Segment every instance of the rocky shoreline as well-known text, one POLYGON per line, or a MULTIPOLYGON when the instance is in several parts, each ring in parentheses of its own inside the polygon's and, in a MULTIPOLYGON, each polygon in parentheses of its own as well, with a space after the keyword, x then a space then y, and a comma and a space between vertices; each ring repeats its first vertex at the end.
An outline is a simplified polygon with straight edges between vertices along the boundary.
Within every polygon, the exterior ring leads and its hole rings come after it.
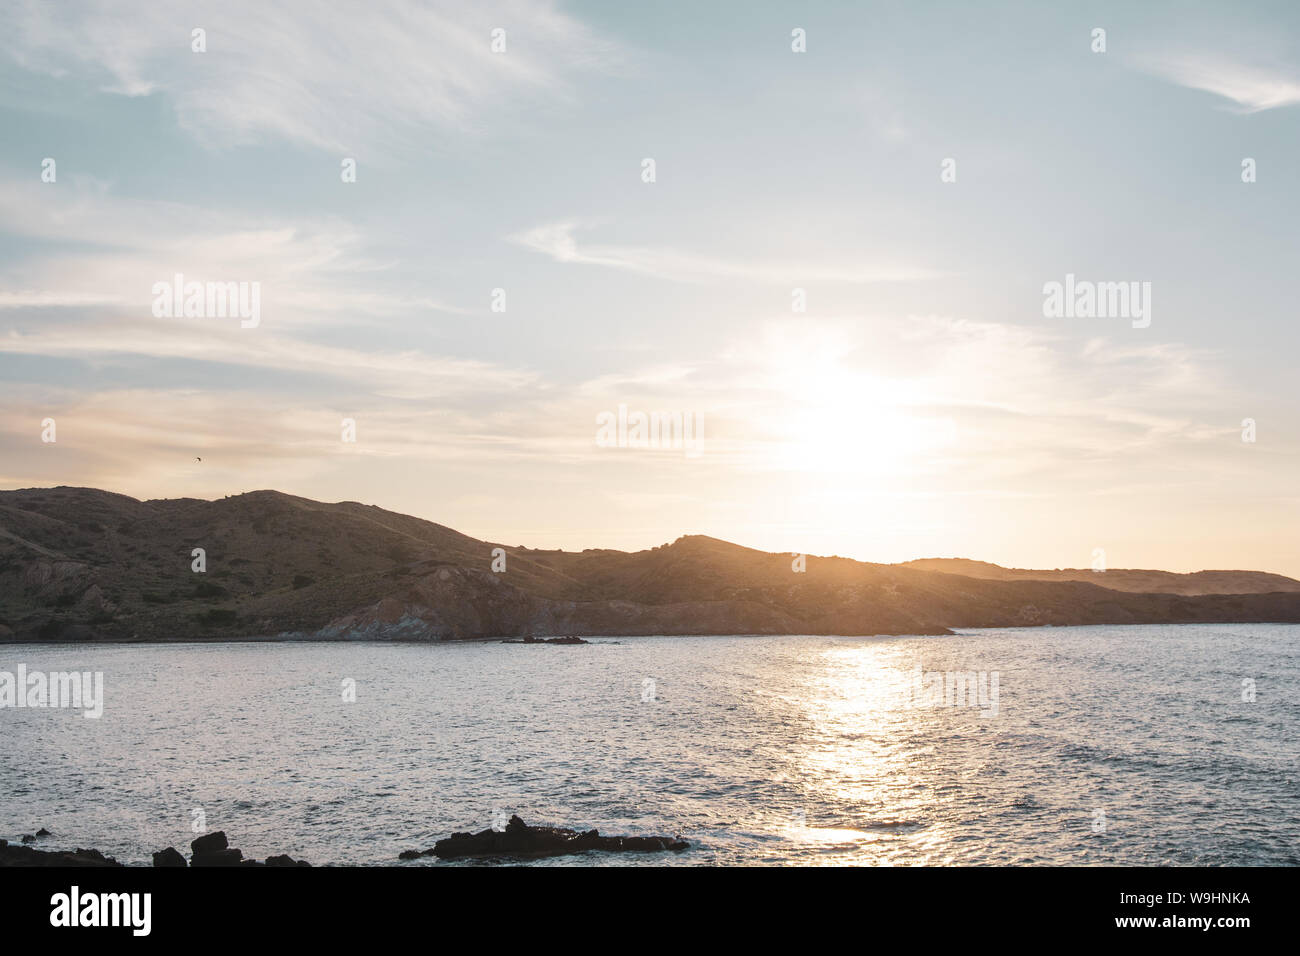
POLYGON ((451 837, 437 841, 434 847, 423 851, 409 850, 399 854, 400 861, 432 856, 442 859, 475 858, 534 858, 577 854, 592 851, 621 852, 680 852, 689 848, 689 843, 677 837, 655 836, 603 836, 595 829, 582 832, 565 828, 528 825, 515 814, 502 831, 488 829, 475 834, 454 832, 451 837))
POLYGON ((538 644, 571 645, 587 644, 591 642, 578 637, 574 636, 565 636, 548 638, 532 636, 527 636, 522 638, 505 639, 500 643, 509 644, 538 644))
MULTIPOLYGON (((154 867, 311 867, 310 863, 284 855, 270 856, 263 861, 244 859, 241 850, 229 847, 225 831, 216 831, 197 838, 191 842, 191 859, 187 861, 182 853, 170 846, 152 854, 154 867)), ((122 863, 96 849, 44 850, 31 845, 39 837, 52 836, 44 828, 33 835, 25 835, 17 845, 0 838, 0 867, 123 867, 122 863)))
MULTIPOLYGON (((579 854, 591 851, 616 852, 682 852, 691 846, 679 837, 657 836, 603 836, 595 829, 584 831, 548 826, 530 826, 515 814, 502 831, 490 829, 475 833, 455 833, 425 850, 406 850, 397 856, 402 862, 429 856, 441 859, 526 859, 579 854)), ((241 850, 230 847, 225 831, 215 831, 192 840, 190 860, 171 845, 152 854, 153 868, 262 867, 311 867, 311 863, 284 855, 269 856, 263 861, 244 858, 241 850)), ((39 840, 53 835, 44 829, 23 836, 19 844, 0 839, 0 867, 76 867, 109 868, 126 866, 98 849, 48 850, 31 845, 39 840)))

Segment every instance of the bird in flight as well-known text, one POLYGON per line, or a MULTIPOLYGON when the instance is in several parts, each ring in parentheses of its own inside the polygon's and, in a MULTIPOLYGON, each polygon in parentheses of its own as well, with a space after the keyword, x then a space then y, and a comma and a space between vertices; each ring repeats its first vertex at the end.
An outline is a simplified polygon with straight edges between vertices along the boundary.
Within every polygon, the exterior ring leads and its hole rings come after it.
POLYGON ((196 457, 196 461, 200 462, 202 461, 201 457, 196 457))

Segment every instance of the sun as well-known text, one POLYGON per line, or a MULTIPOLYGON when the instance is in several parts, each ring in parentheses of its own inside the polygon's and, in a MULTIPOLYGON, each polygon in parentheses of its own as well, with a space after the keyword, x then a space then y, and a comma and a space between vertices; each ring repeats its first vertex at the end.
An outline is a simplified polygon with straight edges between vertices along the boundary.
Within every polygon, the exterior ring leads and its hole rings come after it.
POLYGON ((779 439, 774 450, 777 465, 785 470, 831 475, 858 475, 866 477, 901 477, 911 472, 925 452, 937 448, 947 427, 909 409, 910 383, 892 381, 836 367, 820 367, 799 378, 797 387, 787 389, 787 410, 779 424, 779 439))

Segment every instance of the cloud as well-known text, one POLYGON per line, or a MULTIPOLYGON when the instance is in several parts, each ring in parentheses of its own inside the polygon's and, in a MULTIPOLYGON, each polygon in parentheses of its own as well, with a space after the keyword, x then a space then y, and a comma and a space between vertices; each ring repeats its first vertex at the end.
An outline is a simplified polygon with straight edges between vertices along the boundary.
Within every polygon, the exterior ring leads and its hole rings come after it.
MULTIPOLYGON (((624 493, 619 521, 648 528, 666 517, 637 512, 639 492, 721 502, 712 518, 749 529, 799 482, 789 514, 772 520, 843 529, 837 497, 886 521, 904 499, 962 501, 1104 495, 1128 488, 1166 495, 1174 483, 1217 481, 1241 466, 1228 410, 1237 405, 1209 355, 1170 343, 1135 344, 1123 334, 1078 341, 1055 329, 940 317, 854 317, 762 323, 708 355, 662 357, 567 383, 546 374, 410 352, 364 351, 288 340, 260 330, 163 323, 44 329, 37 334, 0 337, 0 352, 109 363, 134 355, 246 365, 262 374, 229 377, 226 385, 104 387, 10 382, 0 386, 0 477, 9 485, 88 483, 140 496, 212 495, 271 485, 312 497, 370 500, 458 525, 446 496, 470 486, 498 496, 489 512, 500 526, 536 527, 540 499, 549 520, 590 520, 590 497, 624 493), (596 447, 596 415, 624 404, 633 410, 696 413, 703 421, 703 455, 596 447), (59 421, 58 452, 39 442, 39 423, 48 415, 59 421), (339 443, 339 417, 356 417, 360 438, 356 446, 339 443), (521 491, 521 483, 546 489, 582 489, 576 498, 521 491), (282 389, 283 375, 317 374, 322 380, 282 389)), ((904 520, 937 521, 930 506, 907 506, 904 520)), ((702 514, 683 507, 681 520, 698 523, 702 514)))
POLYGON ((105 306, 125 315, 150 315, 153 285, 181 273, 190 281, 255 281, 261 284, 264 318, 279 328, 318 326, 327 321, 354 323, 358 318, 400 317, 429 310, 460 315, 473 312, 428 294, 419 276, 400 274, 399 264, 369 256, 370 240, 353 226, 336 218, 315 216, 249 217, 233 210, 217 210, 178 203, 118 197, 100 183, 71 181, 54 187, 32 182, 0 181, 0 219, 8 232, 39 240, 28 257, 12 257, 12 264, 0 270, 0 309, 105 306))
POLYGON ((698 282, 713 279, 731 279, 788 284, 806 282, 870 283, 926 280, 942 277, 945 273, 900 263, 885 262, 830 264, 805 262, 722 259, 663 249, 610 245, 580 245, 574 233, 589 226, 576 221, 560 221, 538 226, 509 237, 510 241, 550 257, 557 262, 608 267, 675 281, 698 282))
POLYGON ((0 290, 0 309, 19 308, 73 307, 120 304, 121 300, 118 296, 105 294, 27 290, 13 291, 0 290))
POLYGON ((854 318, 767 323, 691 372, 603 380, 649 402, 706 410, 711 454, 724 447, 747 469, 873 470, 882 461, 902 475, 961 476, 966 487, 1056 473, 1071 481, 1087 470, 1083 463, 1121 456, 1192 454, 1226 435, 1223 410, 1233 406, 1232 395, 1209 353, 1173 343, 1134 344, 1101 337, 1081 342, 1055 329, 936 316, 854 318))
POLYGON ((325 345, 267 333, 264 329, 241 329, 237 319, 159 319, 152 322, 91 322, 45 329, 28 335, 11 330, 8 336, 0 337, 0 354, 90 359, 100 362, 126 356, 143 356, 160 360, 209 362, 292 373, 310 373, 372 385, 376 394, 400 395, 410 398, 432 398, 468 392, 495 394, 519 388, 535 380, 535 374, 477 360, 430 356, 416 351, 388 352, 325 345))
POLYGON ((1294 70, 1247 65, 1211 55, 1199 54, 1177 54, 1152 57, 1138 64, 1140 69, 1180 85, 1212 93, 1231 101, 1235 112, 1250 114, 1300 103, 1300 80, 1294 70))
POLYGON ((185 4, 160 4, 146 0, 95 0, 55 4, 0 2, 5 24, 0 50, 26 69, 92 83, 104 91, 127 96, 165 95, 174 105, 180 125, 204 143, 226 146, 279 137, 313 147, 373 156, 406 143, 426 129, 465 131, 489 126, 481 114, 510 103, 541 104, 572 96, 572 77, 611 66, 618 55, 613 45, 545 0, 441 0, 373 0, 335 5, 326 10, 308 0, 226 0, 185 4), (206 30, 206 53, 191 52, 191 30, 206 30), (505 29, 506 53, 491 52, 491 30, 505 29))

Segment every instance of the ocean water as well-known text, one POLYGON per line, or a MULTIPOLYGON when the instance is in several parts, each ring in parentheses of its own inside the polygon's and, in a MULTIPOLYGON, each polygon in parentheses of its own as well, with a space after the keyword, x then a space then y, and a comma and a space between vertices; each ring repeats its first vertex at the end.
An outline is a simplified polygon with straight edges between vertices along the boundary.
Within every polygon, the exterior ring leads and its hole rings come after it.
MULTIPOLYGON (((972 630, 950 637, 657 637, 597 639, 590 645, 263 643, 0 647, 0 671, 103 671, 105 703, 98 720, 67 709, 0 709, 0 836, 13 840, 44 825, 55 834, 40 845, 96 847, 131 864, 170 844, 187 851, 197 810, 208 830, 223 829, 248 858, 286 852, 317 864, 391 865, 403 849, 425 849, 450 832, 483 829, 515 812, 525 820, 619 834, 681 834, 693 847, 680 855, 588 854, 529 865, 764 864, 959 865, 1040 864, 1300 864, 1300 625, 1183 625, 972 630), (926 696, 935 674, 976 673, 973 700, 926 696), (355 703, 344 700, 344 681, 355 681, 355 703)), ((428 857, 402 866, 451 866, 428 857)))

